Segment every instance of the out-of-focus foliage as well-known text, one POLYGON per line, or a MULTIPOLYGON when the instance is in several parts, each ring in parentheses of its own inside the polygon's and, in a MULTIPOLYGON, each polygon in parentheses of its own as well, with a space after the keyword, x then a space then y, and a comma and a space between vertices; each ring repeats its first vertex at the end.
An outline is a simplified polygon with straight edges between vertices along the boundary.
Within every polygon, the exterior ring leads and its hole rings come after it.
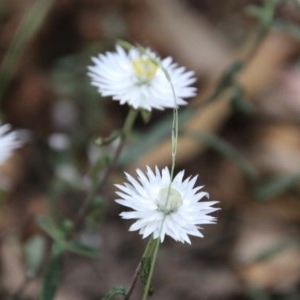
MULTIPOLYGON (((170 164, 172 116, 170 111, 147 113, 141 112, 126 143, 118 150, 122 127, 129 108, 101 98, 86 76, 86 68, 92 56, 113 48, 117 39, 152 48, 163 56, 172 55, 175 60, 196 72, 198 95, 186 107, 179 110, 180 129, 176 168, 198 175, 213 198, 219 200, 222 210, 217 214, 218 226, 206 230, 206 239, 194 240, 190 248, 166 241, 161 250, 153 283, 153 299, 296 299, 300 298, 300 253, 299 242, 300 222, 299 181, 300 159, 300 81, 299 64, 300 10, 299 1, 264 0, 260 1, 150 1, 106 1, 84 0, 48 1, 0 0, 0 90, 2 119, 25 131, 27 142, 0 170, 1 203, 0 234, 0 256, 1 266, 0 299, 54 299, 75 300, 124 298, 144 245, 137 235, 127 232, 127 224, 118 219, 119 209, 115 203, 114 184, 123 180, 123 172, 149 165, 164 166, 170 164), (114 153, 120 150, 120 158, 114 163, 114 153)), ((135 299, 146 281, 149 266, 145 260, 136 289, 135 299)))

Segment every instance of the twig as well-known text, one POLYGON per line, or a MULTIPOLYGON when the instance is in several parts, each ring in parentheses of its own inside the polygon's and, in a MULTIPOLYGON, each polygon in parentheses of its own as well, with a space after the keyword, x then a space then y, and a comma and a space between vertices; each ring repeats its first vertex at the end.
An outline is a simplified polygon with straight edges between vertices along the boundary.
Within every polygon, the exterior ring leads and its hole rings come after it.
POLYGON ((101 179, 95 187, 90 191, 85 199, 82 204, 75 219, 74 223, 74 227, 71 235, 78 230, 80 226, 83 221, 88 208, 94 197, 99 193, 100 193, 108 178, 115 166, 121 153, 127 139, 131 131, 134 122, 138 114, 138 111, 131 109, 128 114, 123 127, 118 145, 115 152, 110 164, 105 169, 101 179))
POLYGON ((140 268, 141 264, 139 263, 138 267, 136 269, 129 288, 127 293, 124 299, 125 300, 129 300, 133 292, 137 282, 138 277, 140 270, 140 268))

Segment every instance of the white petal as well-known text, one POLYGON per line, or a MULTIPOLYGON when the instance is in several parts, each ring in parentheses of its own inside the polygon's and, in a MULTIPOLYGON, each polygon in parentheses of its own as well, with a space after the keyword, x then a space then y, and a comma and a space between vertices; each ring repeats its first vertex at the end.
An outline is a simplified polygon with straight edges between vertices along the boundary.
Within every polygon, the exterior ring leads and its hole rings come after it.
POLYGON ((129 182, 122 185, 116 185, 120 191, 116 192, 120 198, 116 202, 133 210, 123 212, 119 215, 125 219, 133 219, 137 220, 129 227, 129 231, 138 231, 145 238, 151 235, 155 238, 159 238, 162 243, 167 235, 177 241, 190 244, 191 242, 189 236, 204 237, 199 226, 200 225, 216 223, 216 218, 210 215, 212 213, 218 210, 214 205, 218 203, 217 201, 201 201, 204 196, 208 198, 209 194, 201 190, 204 186, 194 187, 198 176, 183 179, 184 171, 179 172, 175 177, 171 185, 171 187, 177 190, 180 194, 183 200, 181 205, 173 211, 165 215, 165 212, 161 211, 159 207, 154 200, 158 197, 160 190, 169 186, 171 178, 169 169, 166 167, 160 171, 157 166, 153 171, 148 165, 145 172, 139 169, 136 170, 138 176, 138 180, 134 179, 130 174, 125 174, 129 182))
POLYGON ((107 52, 96 57, 92 57, 92 65, 87 67, 87 74, 91 79, 91 84, 97 87, 100 94, 104 97, 110 96, 114 100, 122 104, 126 103, 136 109, 147 109, 145 110, 172 108, 176 106, 186 104, 185 98, 189 98, 195 96, 196 92, 196 88, 189 86, 196 81, 195 74, 193 71, 188 71, 183 67, 178 66, 170 56, 162 60, 151 50, 132 47, 127 53, 121 46, 117 45, 115 52, 107 52), (132 60, 137 60, 143 56, 147 56, 151 59, 157 62, 158 68, 153 78, 146 82, 141 82, 132 65, 132 60), (177 99, 174 99, 173 88, 177 99), (165 73, 169 74, 167 78, 165 73))

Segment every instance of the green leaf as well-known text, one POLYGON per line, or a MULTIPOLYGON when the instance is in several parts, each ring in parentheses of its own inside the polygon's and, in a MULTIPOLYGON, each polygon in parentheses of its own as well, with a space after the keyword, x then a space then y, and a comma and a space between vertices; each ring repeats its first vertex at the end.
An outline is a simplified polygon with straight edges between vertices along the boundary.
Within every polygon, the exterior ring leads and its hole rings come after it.
POLYGON ((233 89, 233 94, 230 100, 230 103, 233 110, 239 112, 246 114, 248 114, 253 113, 255 109, 253 105, 245 99, 244 92, 242 88, 240 86, 236 85, 233 89))
POLYGON ((275 10, 277 9, 278 5, 285 1, 286 0, 265 0, 263 4, 261 6, 255 5, 249 5, 246 10, 247 14, 259 20, 260 24, 265 28, 266 28, 272 25, 274 18, 275 10))
POLYGON ((34 1, 31 7, 27 11, 19 23, 17 30, 15 30, 12 41, 5 55, 2 59, 0 69, 0 104, 3 99, 3 96, 10 82, 13 78, 15 71, 16 71, 23 56, 23 54, 27 47, 30 42, 35 36, 43 24, 48 12, 52 5, 54 1, 46 0, 34 1))
POLYGON ((256 262, 263 262, 268 260, 272 258, 276 255, 281 253, 287 249, 291 248, 292 247, 299 247, 300 243, 300 241, 298 237, 290 237, 290 238, 280 241, 279 243, 263 251, 255 257, 253 261, 256 262))
POLYGON ((287 33, 298 40, 300 40, 300 27, 298 24, 294 23, 289 20, 279 19, 278 19, 273 23, 273 27, 276 29, 287 33))
POLYGON ((89 205, 85 220, 85 226, 90 229, 97 228, 98 228, 99 224, 99 221, 103 219, 104 215, 104 209, 105 211, 104 205, 104 201, 102 196, 100 195, 96 196, 95 196, 91 204, 89 205))
POLYGON ((236 61, 226 70, 220 79, 214 91, 209 97, 209 101, 213 101, 215 100, 231 87, 235 84, 235 80, 238 73, 243 69, 244 65, 244 63, 240 61, 236 61))
POLYGON ((98 249, 92 248, 88 246, 82 244, 75 241, 73 241, 66 244, 66 250, 83 256, 91 258, 95 258, 99 256, 99 252, 98 249))
POLYGON ((252 180, 256 179, 258 175, 256 169, 235 149, 230 145, 223 140, 214 135, 207 133, 196 132, 192 132, 184 131, 183 133, 185 136, 197 139, 201 142, 204 143, 228 159, 238 167, 248 178, 252 180))
POLYGON ((269 27, 272 23, 273 17, 273 11, 265 7, 255 6, 256 5, 252 5, 248 7, 247 7, 246 11, 248 14, 249 15, 257 19, 260 23, 262 25, 265 27, 269 27))
POLYGON ((73 223, 70 220, 66 219, 62 222, 61 228, 51 219, 47 217, 39 217, 37 221, 39 225, 46 233, 50 235, 59 247, 64 251, 69 251, 81 255, 92 258, 96 258, 99 254, 97 249, 91 248, 75 241, 67 241, 67 235, 73 227, 73 223))
POLYGON ((112 132, 109 136, 105 137, 100 137, 96 139, 95 143, 100 146, 107 145, 109 144, 118 138, 120 135, 121 134, 120 131, 116 130, 112 132))
POLYGON ((108 166, 111 161, 111 158, 106 154, 102 154, 102 152, 92 167, 92 168, 89 174, 90 179, 92 180, 93 186, 96 186, 99 180, 99 175, 103 169, 104 167, 108 166))
POLYGON ((152 112, 147 110, 141 110, 141 115, 144 122, 147 123, 150 121, 152 114, 152 112))
POLYGON ((65 232, 50 218, 45 216, 41 216, 37 218, 37 222, 40 227, 51 237, 56 241, 61 244, 64 244, 65 242, 65 232))
POLYGON ((112 288, 102 299, 103 300, 112 300, 115 296, 119 295, 126 296, 126 291, 124 287, 120 286, 116 286, 112 288))
POLYGON ((56 244, 53 247, 53 253, 46 270, 45 275, 43 279, 42 287, 38 298, 40 300, 53 300, 55 296, 60 280, 62 268, 62 258, 63 252, 61 248, 56 244))
POLYGON ((141 261, 141 265, 139 273, 141 281, 144 284, 142 285, 146 285, 149 276, 151 265, 151 258, 149 257, 143 257, 141 261))
POLYGON ((41 262, 43 258, 43 253, 45 249, 45 239, 44 237, 40 235, 35 235, 37 236, 34 236, 25 243, 23 248, 24 258, 26 266, 26 271, 33 275, 37 271, 40 266, 41 262))
MULTIPOLYGON (((148 278, 150 273, 151 265, 151 258, 149 257, 143 257, 141 260, 141 264, 139 274, 139 276, 143 285, 146 286, 148 278)), ((152 286, 150 286, 149 292, 149 296, 151 296, 153 294, 154 290, 152 286)))
POLYGON ((257 199, 262 200, 267 200, 281 195, 291 190, 297 186, 298 184, 299 186, 300 178, 300 173, 297 173, 292 175, 283 177, 276 178, 258 187, 254 190, 254 195, 257 199))
POLYGON ((118 41, 117 39, 117 44, 121 46, 123 48, 127 50, 131 50, 134 46, 128 42, 120 39, 118 41))

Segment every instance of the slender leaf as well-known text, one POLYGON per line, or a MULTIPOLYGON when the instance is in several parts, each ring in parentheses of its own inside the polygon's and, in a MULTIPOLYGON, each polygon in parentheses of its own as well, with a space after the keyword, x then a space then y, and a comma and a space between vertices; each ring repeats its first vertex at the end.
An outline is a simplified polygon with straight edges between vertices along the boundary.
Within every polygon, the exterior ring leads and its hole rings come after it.
POLYGON ((243 90, 240 86, 236 84, 233 89, 233 93, 231 98, 230 101, 231 106, 233 110, 241 113, 248 114, 253 113, 255 109, 252 103, 251 103, 245 99, 244 91, 243 90))
POLYGON ((23 248, 24 258, 26 266, 26 270, 31 274, 35 274, 39 267, 43 258, 43 253, 45 250, 45 239, 44 237, 40 235, 35 235, 37 236, 34 236, 25 243, 23 248))
POLYGON ((57 289, 59 285, 62 269, 62 259, 63 251, 57 244, 53 246, 53 253, 46 270, 41 290, 38 299, 41 300, 53 300, 55 296, 57 289))
POLYGON ((59 243, 64 244, 65 242, 65 233, 51 218, 44 216, 42 216, 37 218, 37 222, 40 227, 50 236, 56 241, 59 243))
POLYGON ((70 250, 69 251, 86 257, 95 258, 99 256, 99 252, 97 249, 89 247, 85 245, 79 243, 75 241, 73 241, 66 244, 66 250, 70 250))
POLYGON ((287 176, 273 179, 266 183, 258 187, 254 190, 254 195, 257 199, 262 200, 267 200, 281 195, 291 190, 297 186, 300 182, 300 172, 289 176, 287 176))
POLYGON ((228 68, 220 79, 213 93, 209 96, 209 101, 213 101, 215 100, 231 87, 234 85, 237 74, 242 70, 244 66, 243 62, 239 61, 236 61, 228 68))
POLYGON ((235 164, 248 178, 252 180, 256 179, 258 175, 256 169, 235 149, 230 145, 223 140, 214 135, 207 133, 196 132, 192 132, 184 131, 183 133, 185 136, 193 138, 198 140, 202 143, 204 143, 225 157, 235 164))
POLYGON ((120 134, 121 134, 120 131, 116 130, 112 132, 109 136, 105 137, 100 137, 96 139, 95 143, 100 146, 107 145, 111 143, 118 138, 119 138, 120 134))
POLYGON ((295 247, 295 246, 299 247, 300 245, 300 239, 297 237, 292 237, 287 239, 286 239, 271 247, 262 252, 254 258, 254 262, 262 262, 270 259, 274 256, 278 254, 291 247, 295 247))
POLYGON ((152 112, 144 109, 145 110, 141 110, 141 115, 144 122, 145 123, 149 123, 150 120, 152 115, 152 112))
POLYGON ((298 24, 294 23, 289 20, 279 19, 278 19, 274 22, 273 26, 274 28, 287 33, 298 40, 300 40, 300 27, 298 24))
MULTIPOLYGON (((151 258, 149 257, 143 257, 141 261, 141 265, 139 273, 140 278, 143 285, 146 286, 148 278, 150 274, 151 264, 151 258)), ((154 290, 152 286, 150 286, 149 292, 149 296, 151 296, 153 294, 154 290)))
POLYGON ((43 23, 51 6, 54 2, 50 0, 36 0, 30 9, 25 14, 14 36, 11 44, 2 62, 0 70, 0 103, 1 101, 6 89, 12 79, 15 72, 22 57, 24 51, 29 43, 35 35, 43 23))
POLYGON ((102 299, 103 300, 112 300, 115 296, 119 295, 126 296, 126 291, 124 287, 120 286, 116 286, 110 290, 102 299))

